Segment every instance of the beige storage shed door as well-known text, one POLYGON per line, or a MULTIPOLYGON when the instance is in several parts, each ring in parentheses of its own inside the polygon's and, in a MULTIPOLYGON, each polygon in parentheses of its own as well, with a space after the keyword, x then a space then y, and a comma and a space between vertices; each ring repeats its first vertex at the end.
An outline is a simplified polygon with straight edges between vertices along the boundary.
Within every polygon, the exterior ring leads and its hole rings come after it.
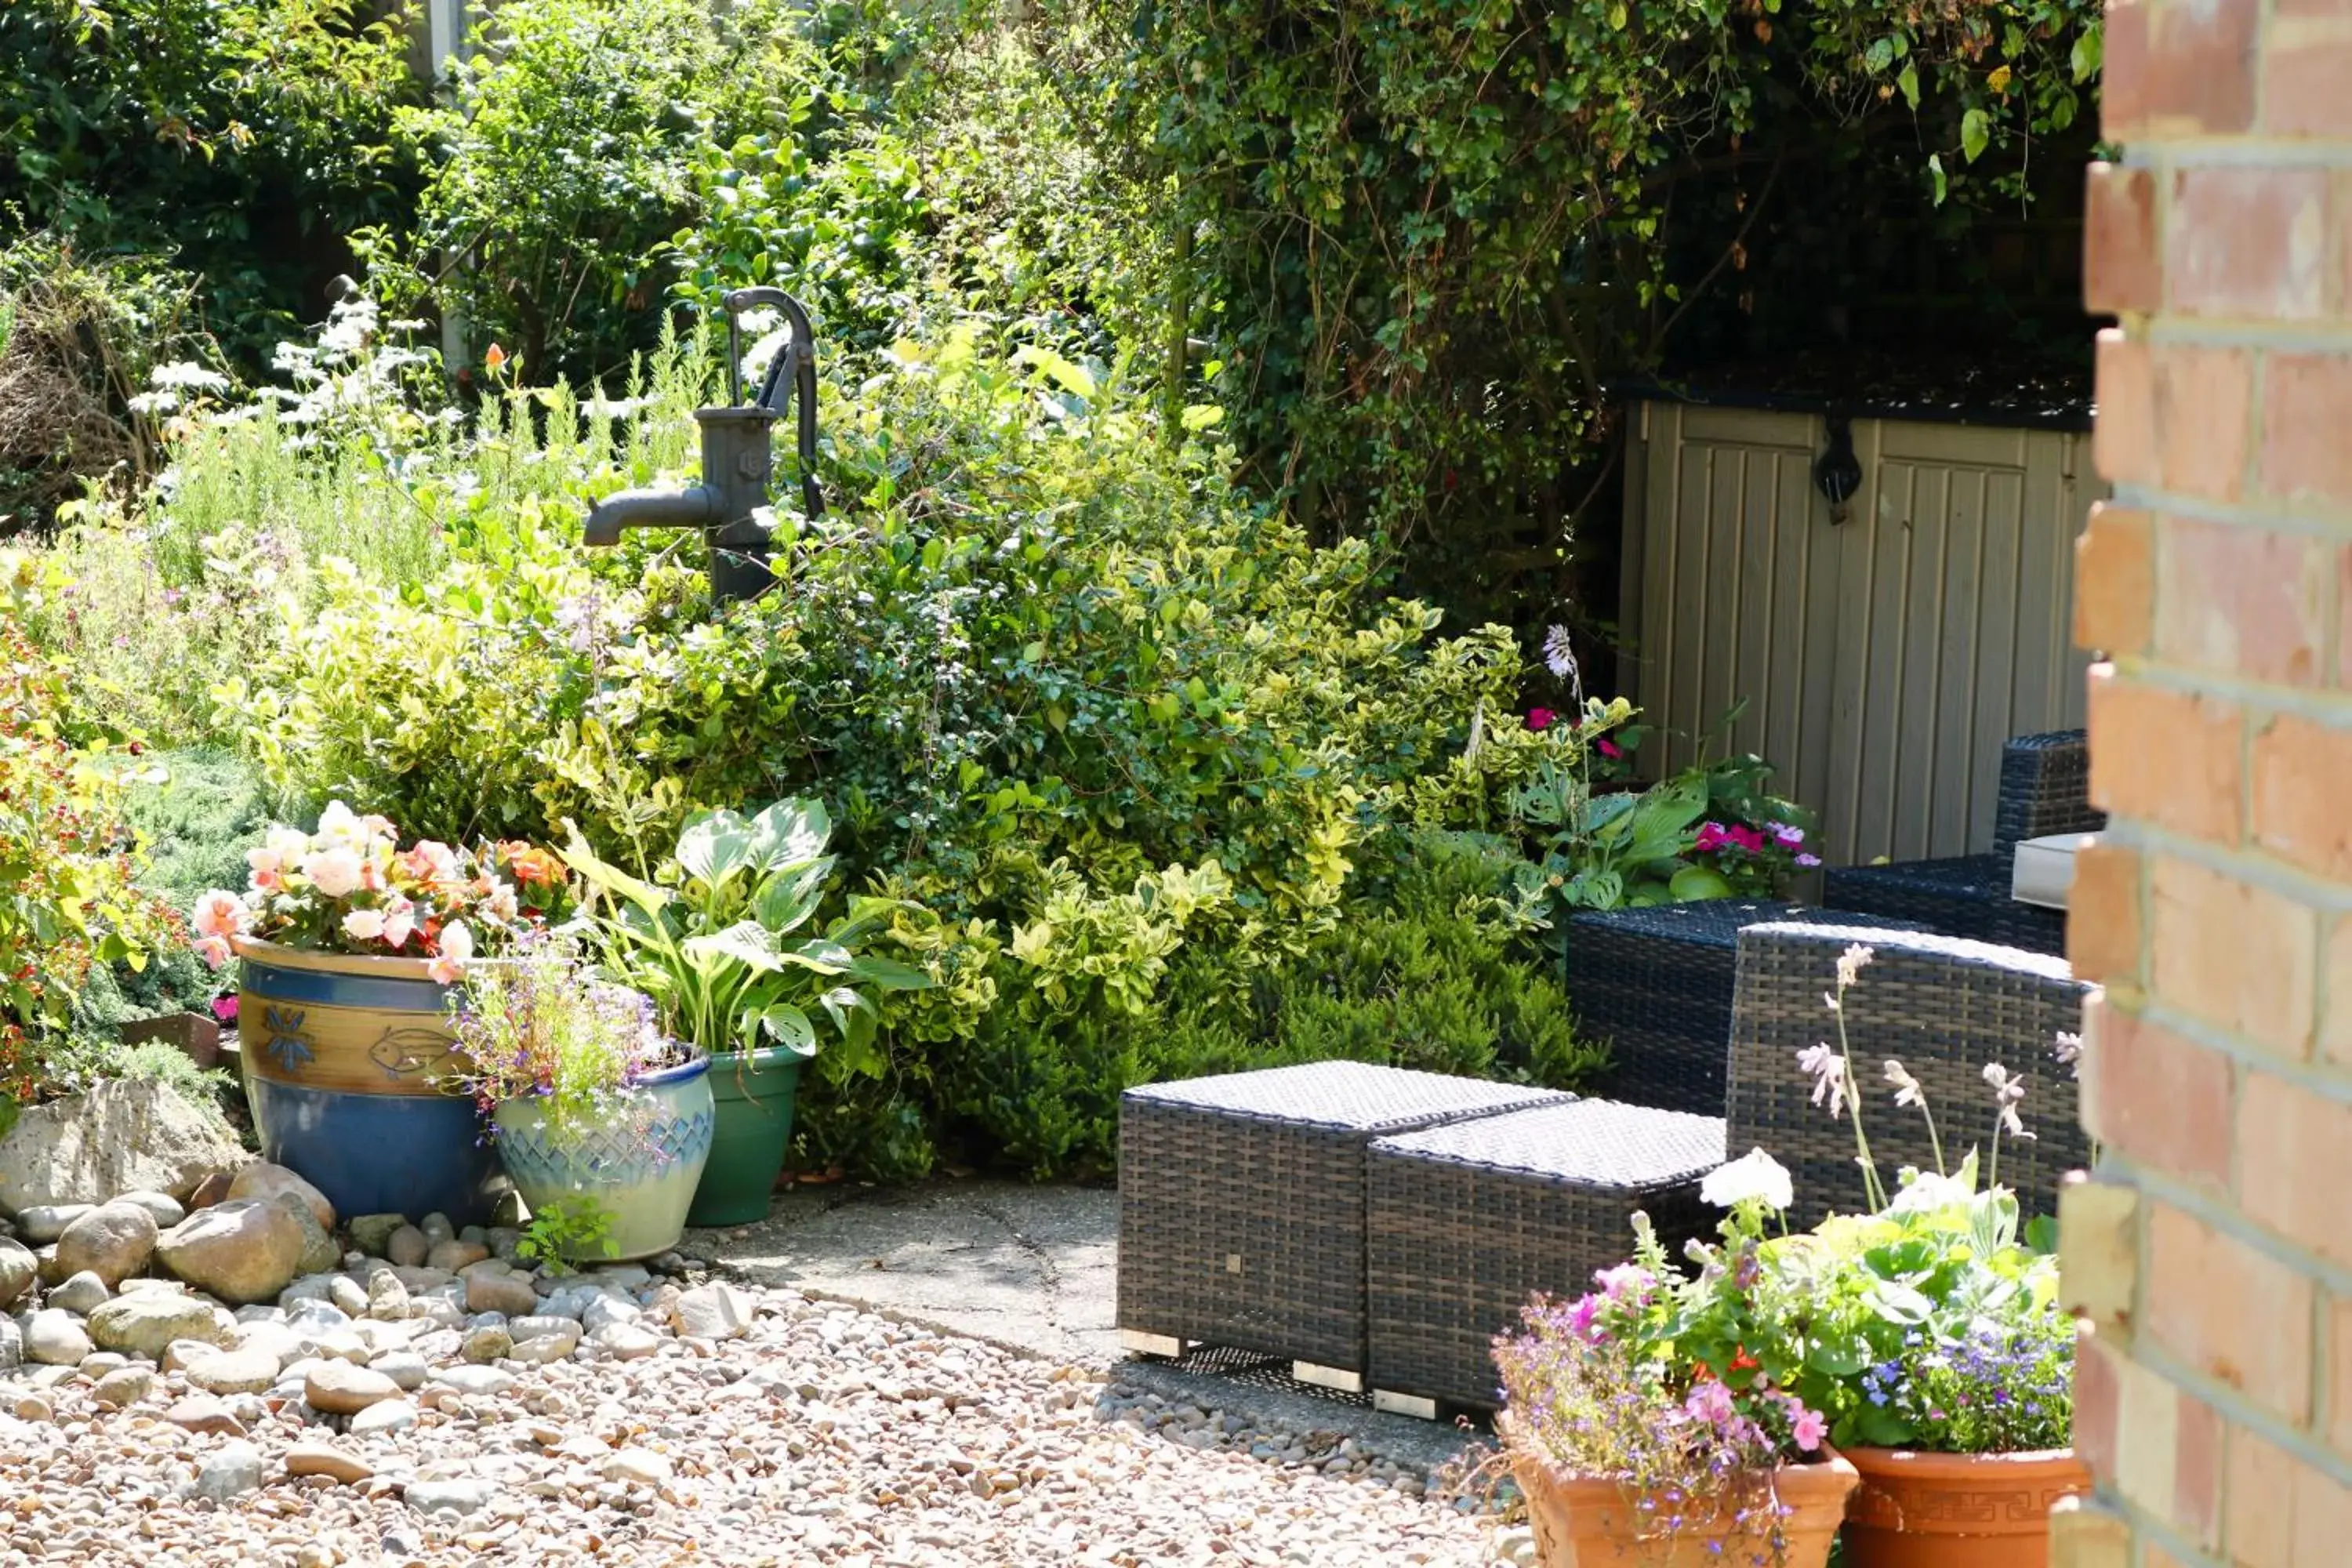
POLYGON ((1651 402, 1638 405, 1627 497, 1626 604, 1634 698, 1664 731, 1649 745, 1650 767, 1671 770, 1692 760, 1701 729, 1746 699, 1729 743, 1774 762, 1780 788, 1821 814, 1826 856, 1834 863, 1955 855, 1990 847, 2001 743, 2010 736, 2082 724, 2085 658, 2071 647, 2073 542, 2097 485, 2089 474, 2087 437, 2070 432, 1857 419, 1852 432, 1864 479, 1842 525, 1811 479, 1827 432, 1819 416, 1651 402))

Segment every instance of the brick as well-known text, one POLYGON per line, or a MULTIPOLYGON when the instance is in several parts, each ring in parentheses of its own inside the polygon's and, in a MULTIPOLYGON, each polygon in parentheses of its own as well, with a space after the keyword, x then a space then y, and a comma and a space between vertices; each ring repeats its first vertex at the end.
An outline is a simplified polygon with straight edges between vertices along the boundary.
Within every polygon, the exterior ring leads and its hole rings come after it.
POLYGON ((2166 661, 2278 684, 2312 685, 2320 678, 2326 637, 2323 612, 2331 554, 2311 537, 2192 519, 2165 518, 2159 527, 2156 647, 2166 661))
POLYGON ((2233 1137, 2233 1072, 2229 1057, 2199 1045, 2156 1023, 2116 1007, 2102 1005, 2086 1020, 2094 1023, 2085 1051, 2084 1126, 2125 1158, 2167 1172, 2224 1198, 2230 1191, 2233 1137))
MULTIPOLYGON (((2336 632, 2336 679, 2338 686, 2352 687, 2352 547, 2347 547, 2339 553, 2337 566, 2337 588, 2338 622, 2336 632)), ((2352 241, 2347 241, 2347 252, 2352 254, 2352 241)))
POLYGON ((2079 1456, 2102 1478, 2113 1481, 2117 1475, 2118 1444, 2121 1429, 2122 1350, 2111 1349, 2091 1322, 2077 1322, 2074 1384, 2074 1444, 2079 1456))
POLYGON ((2084 225, 2084 305, 2088 311, 2116 313, 2156 310, 2162 303, 2163 279, 2157 239, 2156 184, 2149 171, 2095 161, 2087 170, 2084 225))
POLYGON ((2106 9, 2100 88, 2096 105, 2101 140, 2120 142, 2137 141, 2147 123, 2145 87, 2147 72, 2149 6, 2146 0, 2111 0, 2106 9))
POLYGON ((2339 22, 2289 19, 2283 16, 2274 20, 2263 64, 2263 128, 2273 134, 2289 137, 2340 138, 2352 134, 2352 103, 2346 100, 2345 83, 2352 79, 2352 38, 2339 22))
POLYGON ((2179 1467, 2180 1398, 2175 1385, 2126 1355, 2118 1355, 2113 1363, 2118 1391, 2114 1469, 2116 1489, 2122 1499, 2160 1518, 2171 1519, 2177 1511, 2176 1489, 2179 1467))
POLYGON ((2154 823, 2210 842, 2235 845, 2241 838, 2242 806, 2242 714, 2235 705, 2215 698, 2155 687, 2119 678, 2109 665, 2098 665, 2090 670, 2088 710, 2092 800, 2108 812, 2154 823))
POLYGON ((2144 58, 2132 61, 2139 76, 2134 97, 2144 132, 2167 137, 2248 130, 2253 122, 2255 63, 2254 58, 2261 8, 2255 0, 2163 0, 2147 16, 2144 58))
POLYGON ((2245 1076, 2238 1109, 2240 1198, 2248 1218, 2338 1266, 2352 1261, 2352 1229, 2346 1226, 2344 1210, 2347 1194, 2352 1194, 2352 1106, 2269 1073, 2252 1070, 2245 1076))
POLYGON ((2190 862, 2166 858, 2155 860, 2149 871, 2152 925, 2150 990, 2154 996, 2284 1057, 2299 1059, 2308 1056, 2314 1029, 2318 917, 2315 909, 2190 862))
POLYGON ((2102 501, 2092 505, 2085 528, 2077 540, 2074 638, 2078 647, 2111 657, 2144 654, 2151 646, 2156 598, 2155 526, 2148 514, 2102 501))
POLYGON ((2292 1551, 2297 1564, 2344 1563, 2352 1537, 2352 1488, 2298 1461, 2292 1466, 2294 1530, 2292 1551))
MULTIPOLYGON (((2159 1203, 2149 1205, 2142 1333, 2200 1373, 2243 1394, 2247 1400, 2297 1426, 2308 1417, 2311 1395, 2313 1283, 2285 1264, 2178 1209, 2159 1203)), ((2123 1400, 2126 1448, 2135 1408, 2131 1382, 2126 1377, 2123 1400)), ((2172 1413, 2149 1410, 2149 1419, 2170 1419, 2172 1413)), ((2172 1473, 2168 1452, 2163 1472, 2172 1473)))
POLYGON ((2352 1298, 2334 1297, 2327 1303, 2326 1329, 2327 1342, 2327 1389, 2320 1413, 2320 1436, 2337 1455, 2352 1458, 2352 1298))
POLYGON ((2293 715, 2280 715, 2257 727, 2252 751, 2251 829, 2255 841, 2305 871, 2340 880, 2352 880, 2352 731, 2330 729, 2293 715))
POLYGON ((2318 317, 2324 310, 2329 174, 2323 170, 2197 167, 2175 173, 2163 269, 2170 308, 2189 315, 2305 320, 2318 317))
POLYGON ((2169 344, 2152 350, 2152 398, 2161 480, 2167 489, 2186 495, 2234 502, 2244 493, 2253 383, 2253 358, 2242 349, 2169 344))
POLYGON ((2265 423, 2261 457, 2261 479, 2265 493, 2288 499, 2315 500, 2352 510, 2352 441, 2345 437, 2344 410, 2352 405, 2352 354, 2273 353, 2269 359, 2265 385, 2265 423))
POLYGON ((2099 475, 2113 484, 2151 484, 2158 481, 2152 356, 2147 344, 2128 339, 2119 329, 2099 331, 2095 342, 2095 392, 2097 406, 2093 435, 2093 458, 2099 475))
POLYGON ((2063 1181, 2058 1196, 2060 1288, 2062 1306, 2084 1319, 2086 1331, 2129 1333, 2138 1272, 2137 1234, 2138 1192, 2121 1182, 2102 1181, 2076 1172, 2063 1181))
POLYGON ((2328 1003, 2319 1028, 2318 1050, 2325 1060, 2338 1067, 2352 1066, 2352 916, 2339 915, 2333 920, 2326 939, 2321 961, 2324 992, 2328 1003))
POLYGON ((2140 978, 2143 933, 2141 857, 2135 849, 2100 842, 2080 850, 2076 855, 2066 926, 2067 956, 2075 976, 2102 985, 2136 984, 2140 978))
POLYGON ((2049 1558, 2051 1568, 2131 1568, 2131 1531, 2124 1517, 2092 1498, 2067 1498, 2053 1505, 2050 1515, 2049 1558))
POLYGON ((2287 1455, 2251 1432, 2234 1426, 2227 1432, 2223 1545, 2232 1568, 2294 1568, 2291 1557, 2294 1531, 2294 1481, 2287 1455))
POLYGON ((2175 1463, 2170 1522, 2208 1550, 2219 1544, 2221 1527, 2221 1494, 2223 1482, 2224 1424, 2218 1411, 2185 1391, 2178 1395, 2175 1463))

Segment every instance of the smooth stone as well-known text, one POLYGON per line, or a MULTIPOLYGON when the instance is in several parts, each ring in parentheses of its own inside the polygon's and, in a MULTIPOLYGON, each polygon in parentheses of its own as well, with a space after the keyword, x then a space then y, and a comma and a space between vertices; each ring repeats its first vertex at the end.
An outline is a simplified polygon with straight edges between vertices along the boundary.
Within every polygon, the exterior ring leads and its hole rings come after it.
POLYGON ((125 1193, 111 1200, 116 1203, 130 1204, 145 1209, 154 1220, 160 1232, 178 1224, 186 1217, 187 1211, 184 1205, 170 1194, 154 1191, 132 1191, 125 1193))
POLYGON ((202 1462, 194 1488, 194 1495, 223 1504, 261 1487, 264 1463, 258 1447, 245 1440, 231 1440, 202 1462))
POLYGON ((340 1361, 352 1365, 364 1366, 373 1359, 373 1352, 364 1340, 350 1330, 335 1330, 309 1337, 303 1342, 305 1353, 325 1360, 340 1361))
POLYGON ((247 1428, 220 1399, 204 1394, 192 1394, 178 1400, 164 1412, 163 1420, 190 1433, 245 1436, 247 1428))
POLYGON ((208 1353, 192 1357, 184 1370, 185 1381, 193 1387, 215 1395, 267 1393, 278 1381, 282 1367, 277 1355, 265 1349, 213 1350, 208 1353))
POLYGON ((721 1342, 739 1338, 748 1331, 752 1316, 752 1300, 739 1289, 722 1282, 714 1282, 685 1290, 672 1305, 670 1317, 679 1336, 721 1342))
POLYGON ((415 1426, 419 1419, 418 1406, 405 1399, 394 1399, 376 1403, 349 1418, 349 1431, 353 1436, 398 1432, 415 1426))
POLYGON ((235 1172, 226 1193, 228 1200, 253 1199, 270 1201, 289 1194, 301 1202, 322 1230, 331 1230, 337 1218, 333 1207, 320 1190, 289 1168, 264 1162, 254 1162, 235 1172))
POLYGON ((581 1318, 584 1329, 592 1332, 614 1324, 635 1324, 643 1317, 642 1310, 625 1299, 601 1292, 583 1307, 581 1318))
POLYGON ((667 1456, 639 1448, 623 1448, 611 1454, 600 1466, 600 1473, 605 1479, 636 1483, 650 1487, 667 1486, 674 1477, 674 1466, 667 1456))
POLYGON ((324 1361, 310 1370, 304 1379, 304 1398, 313 1408, 331 1414, 351 1415, 386 1399, 398 1397, 402 1391, 390 1378, 369 1368, 346 1362, 324 1361))
POLYGON ((207 1173, 199 1180, 189 1194, 186 1206, 190 1213, 214 1206, 227 1198, 233 1173, 226 1170, 218 1170, 207 1173))
POLYGON ((497 1496, 498 1483, 485 1479, 456 1479, 412 1481, 404 1489, 404 1500, 411 1509, 428 1514, 449 1510, 467 1517, 482 1510, 497 1496))
POLYGON ((438 1243, 456 1239, 456 1230, 452 1222, 445 1213, 434 1212, 424 1215, 418 1226, 430 1242, 438 1243))
POLYGON ((88 1318, 88 1334, 100 1347, 155 1359, 175 1340, 193 1339, 218 1344, 227 1339, 209 1303, 184 1294, 151 1291, 123 1294, 98 1307, 88 1318))
POLYGON ((95 1273, 110 1289, 145 1268, 153 1253, 161 1232, 153 1215, 140 1205, 115 1201, 105 1204, 78 1217, 58 1239, 54 1267, 64 1279, 84 1272, 95 1273))
POLYGON ((320 1332, 350 1327, 353 1321, 351 1315, 328 1300, 300 1300, 286 1310, 285 1322, 289 1327, 303 1332, 320 1332))
POLYGON ((491 1324, 475 1328, 466 1335, 461 1352, 464 1360, 471 1363, 485 1364, 506 1359, 516 1348, 509 1331, 503 1326, 491 1324))
POLYGON ((588 1277, 590 1282, 599 1286, 631 1291, 643 1289, 652 1284, 652 1275, 642 1265, 624 1263, 598 1266, 588 1277))
POLYGON ((391 1262, 399 1267, 421 1267, 425 1265, 432 1243, 421 1229, 404 1222, 386 1238, 383 1255, 391 1262))
POLYGON ((389 1378, 404 1391, 413 1391, 422 1386, 429 1375, 430 1368, 426 1361, 412 1350, 401 1349, 385 1352, 378 1356, 370 1363, 373 1369, 389 1378))
POLYGON ((185 1339, 174 1341, 167 1345, 158 1363, 160 1370, 167 1373, 184 1371, 191 1363, 220 1348, 206 1342, 185 1339))
POLYGON ((39 1364, 75 1367, 93 1352, 94 1346, 82 1323, 63 1310, 45 1309, 31 1313, 22 1323, 24 1358, 39 1364))
POLYGON ((283 1458, 289 1477, 326 1476, 347 1486, 367 1479, 375 1474, 374 1467, 362 1459, 323 1443, 298 1442, 288 1448, 283 1458))
POLYGON ((345 1275, 336 1274, 329 1278, 327 1300, 348 1317, 358 1318, 367 1315, 371 1305, 371 1292, 357 1281, 345 1275))
POLYGON ((490 1256, 488 1248, 478 1244, 453 1239, 436 1243, 429 1249, 425 1266, 456 1274, 473 1265, 488 1259, 490 1256))
POLYGON ((0 1317, 0 1373, 11 1373, 20 1369, 24 1361, 24 1343, 21 1327, 14 1318, 0 1317))
POLYGON ((395 1273, 388 1269, 374 1275, 368 1283, 365 1315, 377 1320, 394 1321, 404 1320, 411 1314, 412 1301, 407 1288, 395 1273))
POLYGON ((187 1282, 236 1305, 277 1300, 295 1278, 303 1250, 304 1230, 289 1208, 276 1204, 233 1198, 197 1213, 163 1236, 156 1251, 166 1268, 187 1282))
POLYGON ((594 1330, 590 1336, 591 1342, 614 1359, 623 1361, 637 1360, 658 1353, 663 1342, 661 1336, 635 1323, 614 1321, 594 1330))
POLYGON ((11 1405, 12 1412, 18 1420, 28 1422, 47 1422, 53 1418, 54 1408, 50 1401, 40 1394, 29 1392, 17 1395, 11 1405))
POLYGON ((86 1270, 74 1275, 46 1294, 45 1304, 58 1309, 86 1314, 110 1298, 112 1292, 108 1283, 96 1273, 86 1270))
POLYGON ((486 1273, 492 1265, 478 1264, 465 1277, 467 1284, 466 1302, 468 1312, 499 1311, 514 1318, 534 1313, 539 1297, 528 1279, 509 1273, 486 1273))
POLYGON ((456 1276, 447 1271, 419 1266, 393 1266, 388 1271, 391 1277, 398 1280, 413 1300, 434 1291, 445 1289, 456 1283, 456 1276))
POLYGON ((40 1263, 36 1252, 14 1239, 0 1238, 0 1310, 12 1306, 30 1289, 39 1274, 40 1263))
POLYGON ((518 1258, 521 1234, 520 1229, 511 1226, 496 1226, 487 1228, 486 1243, 494 1258, 511 1262, 518 1258))
POLYGON ((546 1365, 566 1359, 579 1343, 576 1334, 570 1338, 546 1336, 514 1344, 509 1353, 509 1359, 531 1365, 546 1365))
POLYGON ((240 1324, 234 1333, 231 1344, 236 1351, 268 1356, 278 1370, 300 1357, 307 1341, 304 1334, 286 1323, 271 1321, 253 1321, 240 1324))
POLYGON ((134 1404, 147 1396, 156 1388, 158 1376, 154 1369, 144 1366, 121 1366, 99 1378, 91 1395, 98 1404, 117 1408, 134 1404))
POLYGON ((318 1221, 313 1212, 298 1194, 281 1192, 270 1200, 288 1209, 301 1230, 303 1240, 297 1262, 297 1274, 327 1273, 341 1268, 346 1260, 329 1229, 318 1221))
POLYGON ((51 1244, 58 1240, 73 1221, 92 1211, 98 1205, 90 1203, 56 1205, 41 1204, 21 1208, 14 1217, 18 1239, 31 1247, 51 1244))
POLYGON ((361 1251, 380 1258, 384 1256, 391 1236, 407 1224, 405 1216, 398 1214, 386 1213, 356 1216, 347 1221, 346 1229, 354 1246, 361 1251))
POLYGON ((508 1393, 517 1385, 513 1375, 493 1366, 482 1365, 459 1365, 435 1368, 427 1379, 427 1385, 449 1388, 462 1394, 487 1396, 508 1393))
POLYGON ((582 1324, 569 1318, 551 1315, 528 1315, 512 1319, 506 1327, 516 1344, 550 1338, 563 1340, 569 1345, 577 1342, 582 1331, 582 1324))
POLYGON ((208 1172, 236 1167, 248 1158, 217 1111, 193 1103, 171 1086, 150 1077, 100 1079, 87 1092, 26 1108, 0 1141, 0 1209, 19 1214, 29 1206, 99 1203, 127 1191, 160 1191, 176 1196, 191 1192, 208 1172))

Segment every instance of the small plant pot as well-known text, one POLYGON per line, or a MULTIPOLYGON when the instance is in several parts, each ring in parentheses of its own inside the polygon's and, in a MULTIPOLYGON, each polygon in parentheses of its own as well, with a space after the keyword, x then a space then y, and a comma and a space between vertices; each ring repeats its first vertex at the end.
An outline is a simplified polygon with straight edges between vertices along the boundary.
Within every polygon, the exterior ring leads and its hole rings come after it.
POLYGON ((178 1049, 200 1069, 211 1070, 221 1066, 221 1028, 217 1020, 198 1013, 181 1012, 127 1021, 121 1026, 121 1038, 126 1046, 156 1040, 178 1049))
POLYGON ((797 1085, 803 1058, 785 1047, 772 1047, 753 1051, 718 1053, 711 1058, 710 1083, 717 1105, 717 1129, 712 1152, 687 1219, 696 1226, 725 1226, 765 1220, 791 1140, 797 1085))
POLYGON ((2047 1568, 2047 1518, 2053 1504, 2063 1498, 2091 1489, 2089 1468, 2069 1449, 2002 1454, 1962 1455, 1857 1447, 1845 1452, 1861 1477, 1843 1541, 1843 1568, 2047 1568))
POLYGON ((563 1199, 585 1198, 605 1210, 610 1222, 604 1235, 614 1249, 571 1258, 577 1262, 644 1258, 672 1248, 683 1233, 687 1211, 711 1151, 715 1120, 708 1058, 700 1057, 648 1076, 637 1085, 625 1110, 617 1110, 607 1122, 583 1131, 550 1126, 541 1100, 528 1098, 501 1102, 495 1112, 498 1151, 524 1203, 535 1214, 563 1199))
POLYGON ((1599 1564, 1626 1564, 1628 1568, 1824 1568, 1845 1513, 1848 1496, 1860 1482, 1855 1468, 1832 1449, 1822 1463, 1780 1466, 1766 1476, 1752 1476, 1731 1495, 1748 1506, 1769 1508, 1772 1498, 1790 1510, 1780 1522, 1786 1546, 1777 1554, 1769 1538, 1769 1519, 1744 1525, 1728 1517, 1717 1521, 1693 1520, 1670 1531, 1616 1479, 1566 1475, 1530 1457, 1514 1455, 1511 1473, 1529 1503, 1538 1561, 1545 1568, 1593 1568, 1599 1564))

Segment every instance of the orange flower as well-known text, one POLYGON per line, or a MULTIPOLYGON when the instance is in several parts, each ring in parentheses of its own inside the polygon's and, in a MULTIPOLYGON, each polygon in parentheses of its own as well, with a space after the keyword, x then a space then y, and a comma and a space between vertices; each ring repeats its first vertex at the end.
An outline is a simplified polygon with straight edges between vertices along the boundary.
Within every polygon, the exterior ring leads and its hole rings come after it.
POLYGON ((530 885, 547 885, 560 882, 563 876, 562 862, 552 852, 522 841, 509 841, 500 846, 501 857, 519 881, 530 885))

